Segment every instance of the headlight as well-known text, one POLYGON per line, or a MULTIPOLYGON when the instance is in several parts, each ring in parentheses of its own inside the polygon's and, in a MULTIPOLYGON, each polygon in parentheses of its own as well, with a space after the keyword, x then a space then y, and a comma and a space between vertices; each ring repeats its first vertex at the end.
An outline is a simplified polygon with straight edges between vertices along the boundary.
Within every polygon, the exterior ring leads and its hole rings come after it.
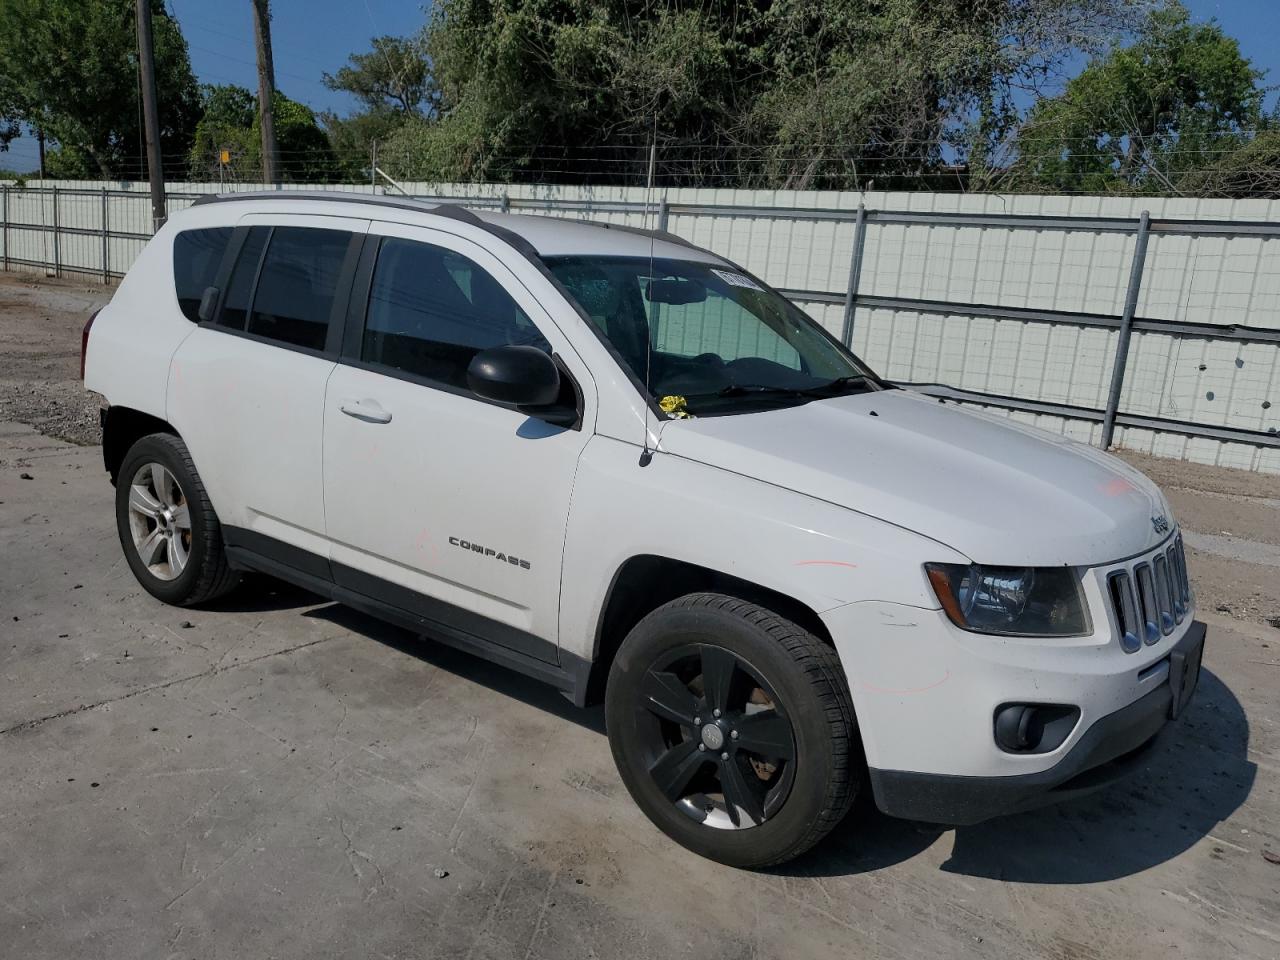
POLYGON ((1065 567, 1028 568, 931 563, 924 566, 942 607, 953 623, 966 630, 990 634, 1030 636, 1076 636, 1090 633, 1090 623, 1079 580, 1073 569, 1065 567))

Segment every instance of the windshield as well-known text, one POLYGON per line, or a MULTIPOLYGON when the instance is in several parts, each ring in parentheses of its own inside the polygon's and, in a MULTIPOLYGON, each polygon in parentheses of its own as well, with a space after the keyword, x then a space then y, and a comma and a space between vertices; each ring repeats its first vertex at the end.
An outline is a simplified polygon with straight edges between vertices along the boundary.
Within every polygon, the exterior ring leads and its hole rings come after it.
POLYGON ((732 268, 697 262, 638 257, 577 256, 546 258, 547 266, 641 382, 649 384, 652 397, 669 413, 702 416, 797 404, 845 393, 877 387, 871 372, 786 299, 732 268))

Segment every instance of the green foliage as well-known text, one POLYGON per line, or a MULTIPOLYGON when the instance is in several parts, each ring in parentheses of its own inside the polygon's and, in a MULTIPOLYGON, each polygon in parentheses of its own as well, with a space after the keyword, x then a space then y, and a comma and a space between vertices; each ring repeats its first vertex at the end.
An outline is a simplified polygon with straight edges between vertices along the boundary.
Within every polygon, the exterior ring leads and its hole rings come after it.
POLYGON ((981 152, 1006 133, 1016 118, 1014 90, 1036 85, 1077 51, 1097 49, 1103 39, 1129 24, 1148 0, 960 0, 935 4, 912 0, 747 0, 728 6, 676 1, 659 7, 630 0, 446 0, 435 5, 421 42, 433 89, 432 110, 403 124, 381 151, 389 168, 406 177, 636 181, 643 177, 650 140, 657 139, 664 175, 686 182, 807 187, 928 182, 957 153, 981 152))
POLYGON ((420 116, 429 111, 434 93, 427 60, 415 39, 382 36, 372 39, 370 52, 353 54, 349 57, 349 64, 339 69, 336 74, 323 74, 323 82, 331 90, 347 92, 355 96, 367 110, 375 112, 386 110, 409 116, 420 116))
POLYGON ((1210 197, 1280 197, 1280 122, 1272 118, 1253 136, 1219 138, 1216 151, 1206 154, 1204 164, 1184 169, 1176 183, 1177 191, 1183 195, 1210 197))
POLYGON ((1225 155, 1245 147, 1250 152, 1225 166, 1239 170, 1268 156, 1265 144, 1252 145, 1241 133, 1261 123, 1262 90, 1257 85, 1262 76, 1240 52, 1237 42, 1213 23, 1194 24, 1182 4, 1174 3, 1151 14, 1132 45, 1112 50, 1070 81, 1062 95, 1037 103, 1019 135, 1012 180, 1020 186, 1051 190, 1100 192, 1131 191, 1180 192, 1179 182, 1194 183, 1193 173, 1217 166, 1225 155))
POLYGON ((384 107, 364 111, 343 119, 331 111, 321 115, 320 122, 342 167, 342 175, 348 179, 363 179, 368 177, 375 143, 385 145, 402 126, 409 122, 403 112, 384 107))
POLYGON ((384 36, 372 39, 370 52, 351 54, 348 64, 333 74, 324 74, 323 81, 329 89, 352 94, 362 105, 362 110, 349 118, 341 118, 331 112, 321 115, 322 124, 338 156, 343 158, 344 174, 353 178, 367 177, 375 143, 385 143, 402 126, 434 113, 438 96, 428 61, 419 39, 384 36))
MULTIPOLYGON (((261 180, 261 130, 257 108, 257 98, 250 90, 234 85, 207 85, 202 88, 203 115, 197 126, 189 157, 191 177, 199 179, 255 182, 261 180), (230 153, 229 163, 223 164, 219 156, 224 149, 230 153)), ((276 91, 273 99, 274 121, 282 179, 291 182, 322 182, 340 176, 339 165, 329 142, 311 110, 276 91)))
MULTIPOLYGON (((140 175, 145 163, 139 117, 134 3, 129 0, 3 0, 0 4, 0 146, 5 144, 23 127, 42 130, 49 141, 57 146, 46 158, 50 172, 60 176, 114 178, 140 175)), ((199 113, 199 97, 179 25, 167 15, 162 0, 151 0, 162 150, 167 159, 185 156, 199 113)))

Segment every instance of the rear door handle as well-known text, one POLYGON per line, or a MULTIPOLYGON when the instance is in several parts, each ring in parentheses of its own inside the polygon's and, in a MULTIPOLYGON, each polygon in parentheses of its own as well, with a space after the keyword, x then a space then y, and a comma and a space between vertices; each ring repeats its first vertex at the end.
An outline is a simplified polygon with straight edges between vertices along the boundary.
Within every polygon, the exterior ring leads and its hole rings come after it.
POLYGON ((392 419, 392 414, 383 408, 375 400, 367 399, 345 399, 340 402, 340 409, 342 413, 362 421, 370 423, 382 424, 389 423, 392 419))

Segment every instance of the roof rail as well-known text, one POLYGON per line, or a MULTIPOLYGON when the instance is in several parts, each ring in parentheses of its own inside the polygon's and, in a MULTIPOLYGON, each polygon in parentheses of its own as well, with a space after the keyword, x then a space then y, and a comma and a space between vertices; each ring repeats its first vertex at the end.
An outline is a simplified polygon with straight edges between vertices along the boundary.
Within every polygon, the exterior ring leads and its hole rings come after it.
POLYGON ((192 206, 248 200, 280 200, 284 199, 311 200, 354 203, 374 203, 378 205, 424 211, 432 210, 434 205, 422 200, 352 192, 311 190, 254 190, 204 195, 193 202, 192 206))
MULTIPOLYGON (((407 197, 389 197, 385 195, 334 191, 306 190, 255 190, 204 195, 193 202, 192 206, 247 200, 272 200, 289 199, 357 203, 371 203, 390 208, 398 208, 451 217, 492 233, 499 233, 509 242, 519 235, 508 230, 499 228, 477 216, 461 203, 441 203, 407 197)), ((665 231, 612 223, 580 220, 574 221, 601 228, 645 236, 693 249, 703 249, 686 239, 665 231)), ((566 220, 571 219, 537 214, 514 214, 518 216, 532 216, 566 220)), ((529 243, 518 237, 525 244, 529 243)))

